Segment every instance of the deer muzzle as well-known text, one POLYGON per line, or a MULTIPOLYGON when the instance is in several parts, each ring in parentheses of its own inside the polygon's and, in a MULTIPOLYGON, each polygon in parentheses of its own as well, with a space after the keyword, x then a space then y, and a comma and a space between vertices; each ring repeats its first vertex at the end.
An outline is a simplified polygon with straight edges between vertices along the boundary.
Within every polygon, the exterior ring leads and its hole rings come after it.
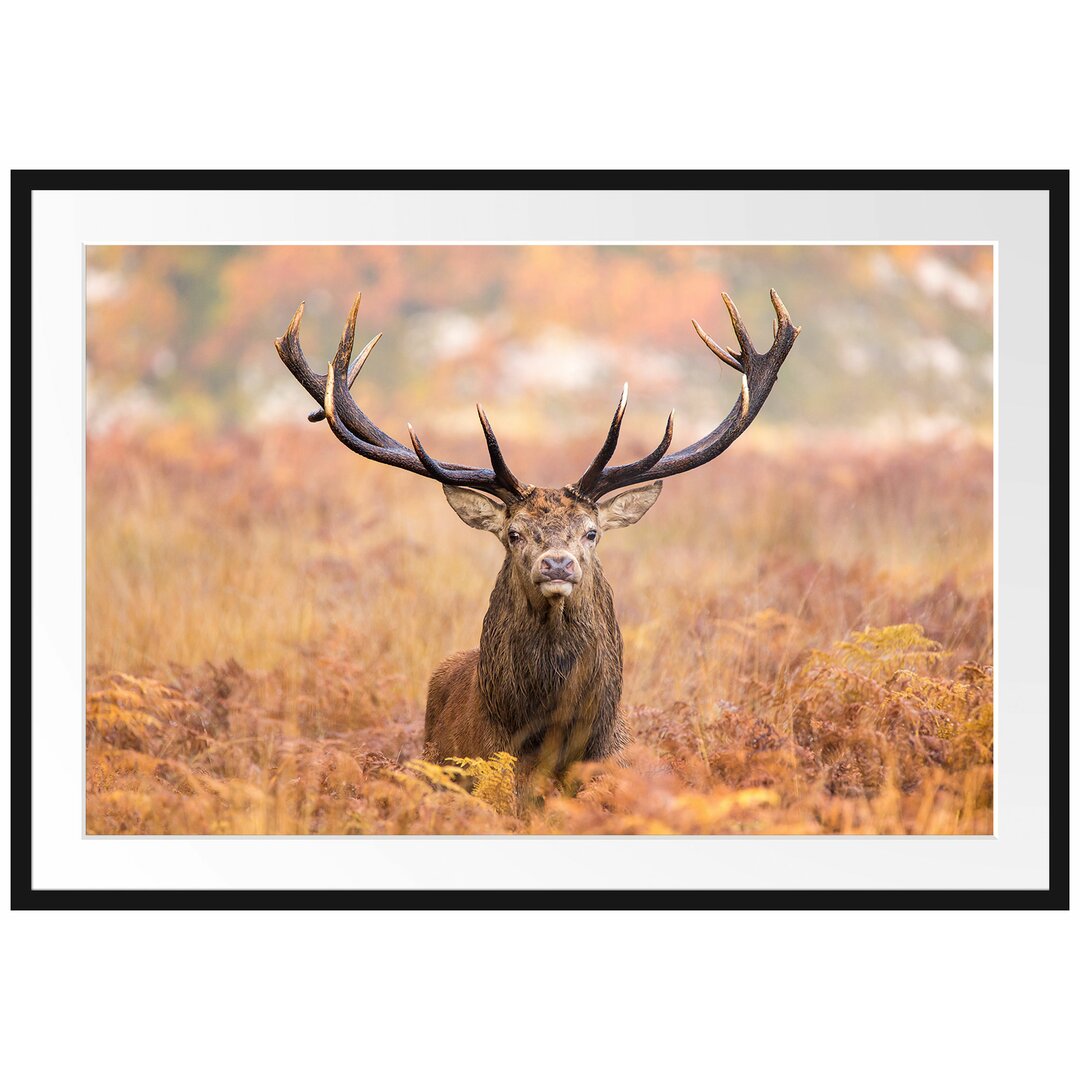
POLYGON ((542 594, 549 598, 570 596, 574 586, 581 581, 581 568, 573 556, 567 551, 551 551, 542 556, 538 561, 533 576, 534 581, 539 587, 542 594))

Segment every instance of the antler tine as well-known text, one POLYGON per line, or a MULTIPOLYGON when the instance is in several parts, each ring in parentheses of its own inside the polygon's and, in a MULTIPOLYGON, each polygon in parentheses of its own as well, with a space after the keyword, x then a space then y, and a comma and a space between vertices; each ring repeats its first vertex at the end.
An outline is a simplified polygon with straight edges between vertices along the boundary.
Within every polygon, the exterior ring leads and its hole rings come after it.
POLYGON ((531 489, 517 480, 507 468, 505 478, 485 469, 470 469, 460 466, 452 466, 433 458, 422 445, 411 424, 407 424, 408 431, 415 454, 429 476, 446 485, 470 487, 493 495, 508 505, 524 498, 531 489))
POLYGON ((786 333, 789 329, 792 334, 792 343, 801 332, 801 326, 793 326, 788 312, 786 308, 775 289, 770 289, 770 297, 777 317, 774 326, 774 345, 778 342, 781 331, 786 333))
POLYGON ((727 293, 722 292, 721 297, 728 311, 740 349, 740 359, 743 370, 751 362, 756 353, 748 332, 735 304, 727 293))
POLYGON ((582 493, 587 492, 592 488, 616 450, 628 397, 628 383, 624 383, 620 399, 612 419, 606 439, 590 466, 573 487, 582 493))
POLYGON ((692 319, 692 326, 700 338, 711 351, 722 361, 741 373, 745 370, 741 360, 712 339, 696 321, 692 319))
MULTIPOLYGON (((362 351, 350 364, 347 377, 347 387, 351 390, 358 376, 369 356, 384 334, 380 332, 366 345, 362 351)), ((325 410, 320 407, 311 412, 307 417, 309 421, 314 423, 319 422, 326 418, 325 410)))
POLYGON ((410 440, 417 457, 423 464, 428 473, 434 478, 445 484, 455 484, 455 479, 453 475, 441 467, 440 463, 428 454, 417 437, 411 423, 407 424, 410 440))
POLYGON ((351 357, 355 335, 356 323, 362 295, 359 291, 355 298, 342 333, 335 360, 336 362, 340 357, 347 364, 351 357))
POLYGON ((490 459, 495 477, 504 487, 522 497, 530 490, 530 486, 522 483, 508 467, 485 411, 481 404, 477 403, 476 408, 484 433, 490 459))
POLYGON ((279 356, 302 386, 317 400, 321 400, 325 391, 324 377, 317 374, 312 370, 303 353, 299 340, 299 330, 305 308, 305 302, 301 301, 285 333, 274 341, 279 356))

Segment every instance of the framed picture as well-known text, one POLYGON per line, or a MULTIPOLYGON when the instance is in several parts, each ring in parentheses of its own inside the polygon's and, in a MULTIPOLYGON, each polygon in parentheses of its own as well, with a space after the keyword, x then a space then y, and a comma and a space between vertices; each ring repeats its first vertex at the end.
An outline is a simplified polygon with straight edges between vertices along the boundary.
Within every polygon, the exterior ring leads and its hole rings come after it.
POLYGON ((1064 172, 296 173, 15 172, 12 187, 13 398, 30 406, 13 417, 15 537, 13 669, 30 671, 31 712, 12 732, 13 907, 1067 907, 1068 742, 1063 635, 1050 635, 1050 566, 1061 569, 1066 509, 1049 495, 1068 468, 1049 440, 1064 435, 1068 345, 1067 176, 1064 172))

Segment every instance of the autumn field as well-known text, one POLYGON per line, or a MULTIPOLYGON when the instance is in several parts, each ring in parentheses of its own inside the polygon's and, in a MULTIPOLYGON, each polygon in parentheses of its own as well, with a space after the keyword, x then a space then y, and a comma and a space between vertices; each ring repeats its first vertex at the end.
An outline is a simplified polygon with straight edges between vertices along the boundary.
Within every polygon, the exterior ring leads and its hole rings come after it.
POLYGON ((991 833, 993 820, 993 248, 983 245, 606 245, 90 246, 87 250, 86 829, 92 833, 991 833), (476 464, 487 458, 472 402, 484 402, 515 474, 540 487, 573 481, 597 452, 623 381, 632 389, 615 463, 650 452, 674 406, 676 448, 712 430, 739 394, 739 377, 704 346, 689 322, 695 318, 723 346, 735 342, 722 293, 733 296, 756 344, 769 345, 773 287, 803 330, 759 419, 719 459, 667 482, 656 506, 632 529, 605 535, 598 549, 625 639, 623 708, 634 740, 623 761, 582 764, 560 782, 527 780, 509 757, 437 766, 421 760, 427 679, 447 654, 476 646, 503 549, 458 520, 435 483, 358 458, 305 416, 312 407, 272 345, 304 300, 303 351, 324 372, 356 293, 362 291, 356 345, 382 335, 353 392, 379 426, 403 440, 410 421, 436 457, 476 464))
MULTIPOLYGON (((656 508, 635 529, 604 537, 599 553, 614 594, 625 641, 624 708, 635 740, 623 766, 596 762, 520 796, 511 758, 440 768, 420 761, 426 679, 446 653, 474 646, 502 552, 497 540, 462 526, 435 484, 357 459, 335 442, 324 426, 289 424, 228 433, 172 422, 90 436, 87 457, 87 831, 91 833, 990 833, 993 819, 993 672, 992 451, 984 439, 960 433, 928 440, 811 435, 759 426, 709 468, 668 481, 656 508), (472 777, 471 794, 455 781, 464 773, 472 777)), ((596 432, 562 442, 509 431, 515 469, 542 484, 564 481, 595 453, 596 432)), ((479 435, 438 443, 446 458, 481 459, 479 435)), ((619 449, 629 457, 652 446, 645 435, 619 449)))

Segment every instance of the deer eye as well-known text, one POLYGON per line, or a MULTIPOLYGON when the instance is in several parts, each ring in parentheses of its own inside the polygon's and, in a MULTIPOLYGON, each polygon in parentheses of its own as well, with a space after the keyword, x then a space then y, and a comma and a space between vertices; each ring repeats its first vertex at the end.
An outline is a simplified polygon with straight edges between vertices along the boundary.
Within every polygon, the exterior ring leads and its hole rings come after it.
POLYGON ((521 534, 516 530, 512 529, 508 531, 508 539, 510 543, 517 543, 522 539, 521 534))
POLYGON ((591 542, 595 542, 597 538, 598 534, 595 529, 590 529, 586 534, 586 539, 591 542))

